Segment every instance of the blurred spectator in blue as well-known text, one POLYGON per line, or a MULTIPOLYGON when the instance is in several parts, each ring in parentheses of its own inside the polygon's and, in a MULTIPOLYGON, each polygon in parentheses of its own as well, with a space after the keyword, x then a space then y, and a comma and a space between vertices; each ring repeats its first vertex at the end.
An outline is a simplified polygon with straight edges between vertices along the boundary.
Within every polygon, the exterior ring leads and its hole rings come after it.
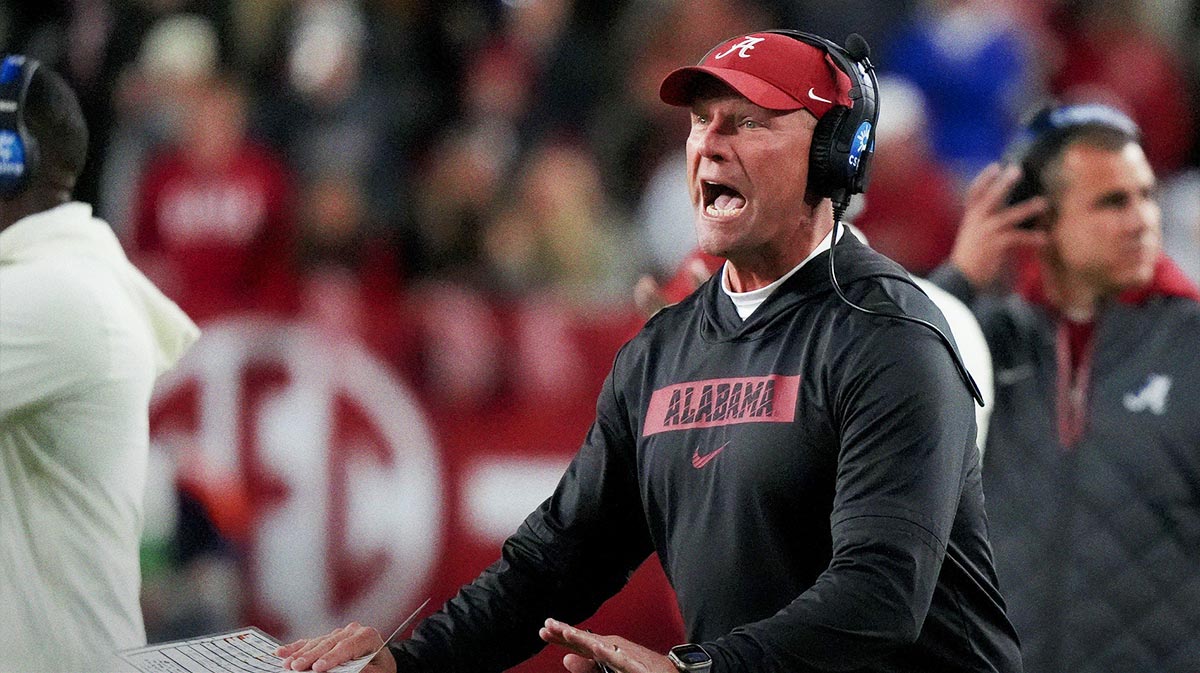
POLYGON ((1051 87, 1065 101, 1104 101, 1127 112, 1142 128, 1144 152, 1157 174, 1166 176, 1180 169, 1188 157, 1195 131, 1190 86, 1185 78, 1185 60, 1142 23, 1141 4, 1130 0, 1067 0, 1056 15, 1052 24, 1060 44, 1059 67, 1051 74, 1051 87))
POLYGON ((1015 18, 999 3, 989 0, 927 0, 924 9, 910 25, 900 31, 877 64, 881 67, 910 80, 922 91, 928 104, 929 128, 934 151, 963 183, 1001 155, 1019 120, 1019 115, 1036 95, 1039 79, 1032 45, 1023 37, 1015 18))
POLYGON ((115 116, 111 139, 101 167, 99 200, 101 213, 120 233, 129 228, 133 215, 133 199, 149 154, 180 134, 186 106, 200 88, 216 74, 219 64, 219 47, 217 31, 206 18, 191 14, 178 14, 165 17, 156 22, 147 34, 137 59, 122 72, 114 97, 115 116))
POLYGON ((879 77, 881 108, 876 139, 877 147, 862 213, 853 220, 874 248, 895 260, 917 275, 926 275, 949 256, 957 232, 961 206, 954 176, 940 164, 929 143, 927 105, 919 89, 904 78, 885 75, 879 77))
POLYGON ((227 80, 215 80, 198 89, 188 105, 180 136, 152 156, 139 188, 133 224, 128 241, 134 261, 162 286, 163 291, 199 322, 242 310, 264 310, 287 314, 293 310, 295 274, 291 263, 295 242, 291 177, 278 156, 246 137, 246 98, 238 86, 227 80))

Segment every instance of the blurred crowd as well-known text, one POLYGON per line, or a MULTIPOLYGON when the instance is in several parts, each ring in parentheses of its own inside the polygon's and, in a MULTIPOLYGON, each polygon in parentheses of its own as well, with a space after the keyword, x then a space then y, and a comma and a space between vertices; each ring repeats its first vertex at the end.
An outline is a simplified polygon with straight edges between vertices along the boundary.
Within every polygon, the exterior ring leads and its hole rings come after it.
MULTIPOLYGON (((200 324, 245 311, 301 317, 363 338, 402 372, 410 370, 413 331, 435 330, 454 354, 424 370, 448 398, 493 390, 497 375, 470 369, 484 351, 498 370, 546 371, 495 354, 503 334, 478 299, 512 300, 628 322, 634 284, 642 273, 668 278, 695 246, 683 155, 687 115, 658 101, 658 84, 669 69, 698 60, 707 48, 728 36, 768 27, 798 27, 841 42, 853 31, 866 37, 880 75, 882 110, 871 184, 855 222, 875 247, 921 275, 943 262, 954 241, 967 182, 986 164, 999 159, 1023 117, 1044 101, 1103 101, 1127 111, 1142 127, 1147 155, 1160 178, 1165 250, 1200 283, 1200 149, 1196 112, 1200 91, 1200 4, 1192 0, 710 0, 439 0, 41 0, 0 4, 0 46, 36 57, 66 76, 80 95, 92 134, 89 163, 76 194, 112 224, 135 262, 200 324)), ((553 339, 555 329, 538 329, 532 343, 553 339)))
POLYGON ((1165 187, 1167 248, 1193 276, 1200 275, 1200 184, 1195 114, 1200 10, 1191 0, 920 0, 843 2, 832 12, 823 3, 799 0, 627 0, 592 4, 567 0, 254 0, 49 0, 0 8, 0 38, 6 50, 30 53, 67 75, 82 95, 93 134, 90 162, 79 195, 114 225, 137 262, 199 321, 236 310, 319 311, 333 296, 377 303, 421 283, 459 283, 490 293, 541 294, 586 308, 626 301, 638 273, 668 274, 692 248, 691 214, 682 178, 686 115, 657 101, 657 84, 668 69, 700 58, 706 46, 732 34, 768 26, 796 26, 842 41, 851 30, 865 34, 883 78, 878 160, 859 225, 876 246, 918 274, 928 271, 949 253, 966 180, 1000 155, 1021 117, 1044 99, 1105 101, 1129 111, 1145 131, 1147 152, 1165 187))

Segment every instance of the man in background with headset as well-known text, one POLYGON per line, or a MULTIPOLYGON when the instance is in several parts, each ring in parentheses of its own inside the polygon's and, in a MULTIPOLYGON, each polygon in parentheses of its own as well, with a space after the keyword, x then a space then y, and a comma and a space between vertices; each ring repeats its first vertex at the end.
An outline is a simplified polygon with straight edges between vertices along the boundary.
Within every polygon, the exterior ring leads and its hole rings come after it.
MULTIPOLYGON (((901 268, 835 228, 832 195, 842 209, 863 186, 876 110, 875 81, 860 38, 853 54, 813 36, 764 32, 727 39, 695 66, 677 69, 662 83, 662 100, 692 110, 686 159, 701 249, 729 260, 723 270, 686 299, 657 313, 618 355, 599 397, 596 422, 554 494, 505 543, 501 559, 371 667, 377 671, 499 671, 535 653, 546 642, 566 647, 567 670, 675 673, 682 671, 1020 671, 1018 645, 996 585, 985 526, 969 377, 959 373, 945 320, 901 268), (591 634, 569 625, 589 617, 656 550, 675 589, 691 642, 659 654, 622 637, 591 634), (848 300, 886 312, 924 319, 927 325, 855 311, 834 293, 828 269, 835 251, 838 278, 848 300)), ((378 631, 355 624, 281 648, 285 668, 325 670, 383 645, 378 631)))
POLYGON ((174 363, 199 334, 194 324, 127 261, 113 232, 82 203, 71 201, 71 193, 86 158, 87 130, 78 101, 62 77, 26 58, 12 55, 0 63, 0 612, 0 670, 36 672, 114 670, 120 665, 110 656, 118 649, 144 644, 145 636, 139 602, 140 574, 139 553, 148 444, 148 404, 155 377, 174 363))
POLYGON ((1126 115, 1100 104, 1046 108, 1035 115, 1011 150, 1009 166, 991 165, 971 185, 961 229, 950 260, 932 279, 973 307, 993 351, 996 399, 985 455, 984 482, 998 572, 1021 640, 1026 670, 1039 673, 1196 670, 1200 657, 1200 368, 1195 362, 1200 338, 1200 293, 1162 253, 1155 177, 1141 148, 1138 129, 1126 115), (1032 245, 1033 258, 1016 277, 1015 292, 1001 282, 1013 249, 1032 245))

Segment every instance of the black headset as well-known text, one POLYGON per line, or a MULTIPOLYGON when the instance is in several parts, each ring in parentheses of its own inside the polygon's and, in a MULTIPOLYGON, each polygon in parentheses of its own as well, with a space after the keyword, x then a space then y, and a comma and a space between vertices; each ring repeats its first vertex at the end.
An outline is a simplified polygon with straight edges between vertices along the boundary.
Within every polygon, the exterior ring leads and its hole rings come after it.
MULTIPOLYGON (((848 76, 852 85, 848 93, 851 107, 836 105, 818 120, 810 146, 808 188, 813 194, 832 198, 834 211, 833 242, 838 241, 841 222, 852 196, 865 191, 874 150, 879 112, 879 89, 874 67, 869 59, 870 47, 858 33, 849 35, 844 48, 821 36, 797 30, 779 29, 760 32, 784 35, 813 46, 828 54, 836 66, 848 76)), ((836 245, 831 245, 828 257, 828 267, 830 282, 840 300, 853 309, 868 315, 893 318, 920 325, 932 331, 946 347, 960 376, 977 404, 984 405, 981 392, 949 338, 933 323, 902 313, 889 313, 862 307, 846 297, 837 279, 834 261, 836 245)), ((717 46, 701 59, 701 65, 717 46)))
POLYGON ((874 149, 879 110, 878 82, 869 56, 870 48, 859 34, 850 35, 845 48, 821 36, 797 30, 780 29, 763 32, 784 35, 813 46, 828 54, 836 66, 847 75, 851 83, 848 93, 852 106, 836 105, 821 117, 814 131, 809 154, 809 189, 815 194, 831 197, 836 205, 843 202, 848 205, 850 196, 865 192, 874 149))
POLYGON ((24 122, 24 107, 30 84, 39 65, 38 61, 19 55, 10 55, 5 58, 0 66, 0 198, 7 199, 14 197, 23 190, 37 170, 40 154, 36 139, 29 131, 24 122))
MULTIPOLYGON (((1048 164, 1059 155, 1078 130, 1086 127, 1111 129, 1125 136, 1129 142, 1141 143, 1141 133, 1137 124, 1123 112, 1107 105, 1093 103, 1069 105, 1050 103, 1034 111, 1022 125, 1021 130, 1005 151, 1004 162, 1022 167, 1022 175, 1009 194, 1007 202, 1011 205, 1045 193, 1043 174, 1048 164)), ((1037 218, 1032 218, 1018 225, 1026 228, 1034 226, 1037 218)))

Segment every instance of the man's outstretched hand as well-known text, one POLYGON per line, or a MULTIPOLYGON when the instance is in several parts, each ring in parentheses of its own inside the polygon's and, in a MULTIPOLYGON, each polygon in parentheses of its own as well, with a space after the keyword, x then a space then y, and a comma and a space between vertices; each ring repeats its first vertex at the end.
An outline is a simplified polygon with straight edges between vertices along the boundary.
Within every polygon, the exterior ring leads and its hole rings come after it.
POLYGON ((679 673, 675 667, 666 656, 620 637, 598 635, 549 618, 538 634, 545 642, 569 649, 571 653, 564 656, 563 665, 571 673, 599 673, 601 669, 596 662, 602 663, 615 673, 679 673))

